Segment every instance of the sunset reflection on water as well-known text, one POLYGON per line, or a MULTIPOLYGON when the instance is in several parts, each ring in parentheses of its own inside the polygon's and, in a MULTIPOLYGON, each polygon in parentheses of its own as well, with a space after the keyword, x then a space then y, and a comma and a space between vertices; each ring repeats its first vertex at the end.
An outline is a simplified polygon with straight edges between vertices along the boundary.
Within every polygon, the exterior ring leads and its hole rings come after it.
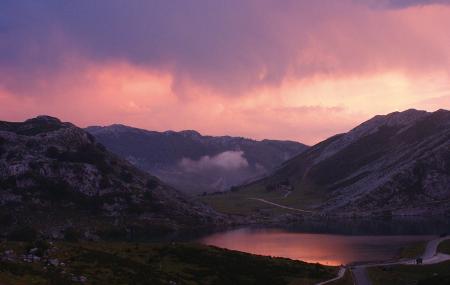
POLYGON ((412 236, 408 235, 398 236, 360 236, 325 234, 299 233, 273 229, 239 229, 226 232, 213 234, 201 239, 200 242, 209 245, 256 254, 289 258, 309 262, 316 262, 328 265, 337 265, 346 264, 351 262, 384 260, 395 258, 401 248, 409 244, 427 240, 431 238, 430 236, 412 236))

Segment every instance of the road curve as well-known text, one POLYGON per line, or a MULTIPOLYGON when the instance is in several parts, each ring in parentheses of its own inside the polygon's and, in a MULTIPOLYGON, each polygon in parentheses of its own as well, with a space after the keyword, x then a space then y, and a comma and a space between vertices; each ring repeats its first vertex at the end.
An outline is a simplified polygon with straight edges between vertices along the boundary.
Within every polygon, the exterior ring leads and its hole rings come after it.
MULTIPOLYGON (((352 270, 356 285, 370 285, 372 284, 370 280, 367 275, 366 268, 379 266, 402 265, 416 265, 416 259, 404 259, 394 262, 390 262, 371 264, 359 265, 352 268, 352 270)), ((450 235, 446 237, 444 237, 431 240, 427 243, 425 250, 422 256, 423 261, 422 265, 432 264, 439 263, 445 261, 450 260, 450 255, 439 253, 437 251, 438 246, 442 241, 450 239, 450 235)))
POLYGON ((285 209, 301 212, 308 213, 314 213, 313 211, 300 209, 290 207, 282 205, 268 201, 264 199, 258 198, 249 198, 247 199, 253 200, 260 201, 260 202, 285 209))
MULTIPOLYGON (((404 265, 416 265, 416 259, 402 259, 397 261, 392 262, 376 263, 372 263, 354 266, 350 268, 356 285, 371 285, 372 283, 369 278, 366 269, 370 267, 384 266, 397 265, 403 264, 404 265)), ((450 236, 445 236, 447 237, 443 237, 431 240, 427 244, 425 250, 422 256, 423 261, 422 265, 439 263, 445 261, 450 260, 450 255, 436 252, 439 244, 445 240, 449 240, 450 236)), ((335 281, 343 277, 345 273, 345 267, 341 267, 338 276, 332 279, 317 284, 315 285, 320 285, 327 284, 331 282, 335 281), (341 275, 342 269, 343 271, 341 275)))

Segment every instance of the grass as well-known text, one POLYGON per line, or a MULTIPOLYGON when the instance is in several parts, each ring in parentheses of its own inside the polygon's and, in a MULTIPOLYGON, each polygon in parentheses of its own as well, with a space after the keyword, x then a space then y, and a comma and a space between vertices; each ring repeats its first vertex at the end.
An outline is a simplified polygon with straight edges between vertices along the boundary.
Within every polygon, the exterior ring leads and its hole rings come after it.
POLYGON ((441 242, 438 247, 438 252, 444 253, 446 254, 450 254, 450 240, 446 240, 442 242, 441 242))
POLYGON ((399 284, 403 285, 424 284, 432 284, 436 285, 445 284, 450 284, 450 260, 442 263, 431 265, 424 265, 420 266, 412 265, 402 265, 378 267, 369 268, 367 269, 369 276, 372 281, 373 285, 399 284))
POLYGON ((416 258, 422 256, 423 252, 424 253, 426 245, 426 242, 417 242, 403 248, 401 250, 399 254, 399 258, 416 258))
POLYGON ((297 185, 294 190, 287 197, 283 197, 285 193, 276 191, 267 191, 262 185, 258 183, 236 191, 231 191, 220 194, 203 196, 199 198, 202 201, 211 206, 216 210, 223 213, 241 215, 246 215, 259 212, 259 213, 276 214, 293 213, 294 211, 267 204, 260 201, 253 200, 249 198, 258 198, 262 199, 285 206, 301 209, 307 209, 316 204, 322 202, 325 195, 320 189, 314 189, 307 185, 297 185))
MULTIPOLYGON (((337 268, 295 261, 288 259, 254 255, 207 246, 185 243, 160 244, 156 243, 128 243, 90 242, 72 243, 58 242, 49 250, 47 258, 56 258, 66 265, 57 267, 49 266, 45 267, 45 262, 24 263, 19 259, 13 262, 5 261, 0 261, 0 284, 20 285, 25 284, 73 284, 72 276, 85 276, 87 280, 86 284, 170 284, 171 280, 177 284, 307 284, 314 284, 321 281, 333 278, 337 272, 337 268)), ((0 243, 0 254, 7 249, 13 249, 16 253, 20 257, 30 245, 21 242, 0 243)))

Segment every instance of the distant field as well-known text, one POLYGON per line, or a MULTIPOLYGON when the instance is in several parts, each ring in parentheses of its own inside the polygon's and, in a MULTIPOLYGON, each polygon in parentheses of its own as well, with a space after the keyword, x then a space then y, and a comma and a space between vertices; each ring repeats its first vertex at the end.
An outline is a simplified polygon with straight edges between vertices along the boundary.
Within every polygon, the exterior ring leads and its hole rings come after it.
POLYGON ((298 185, 295 189, 286 196, 286 192, 274 191, 269 191, 258 183, 236 191, 229 191, 222 194, 204 196, 199 199, 208 204, 220 212, 232 214, 240 214, 244 215, 257 212, 280 213, 289 213, 293 211, 264 203, 260 201, 253 200, 250 198, 257 198, 262 199, 285 206, 300 209, 307 210, 323 201, 325 194, 318 189, 313 189, 309 186, 305 185, 298 185))
POLYGON ((233 284, 303 284, 308 285, 333 278, 337 273, 337 268, 279 258, 259 256, 201 245, 180 243, 164 244, 110 243, 101 242, 79 243, 57 243, 53 245, 43 242, 36 244, 30 244, 16 242, 0 243, 0 256, 7 250, 13 250, 16 261, 0 260, 0 284, 16 285, 35 284, 80 284, 71 279, 86 278, 84 284, 233 284), (22 255, 34 247, 38 248, 38 253, 44 257, 39 261, 30 263, 22 261, 22 255), (47 265, 48 261, 58 259, 58 265, 47 265))

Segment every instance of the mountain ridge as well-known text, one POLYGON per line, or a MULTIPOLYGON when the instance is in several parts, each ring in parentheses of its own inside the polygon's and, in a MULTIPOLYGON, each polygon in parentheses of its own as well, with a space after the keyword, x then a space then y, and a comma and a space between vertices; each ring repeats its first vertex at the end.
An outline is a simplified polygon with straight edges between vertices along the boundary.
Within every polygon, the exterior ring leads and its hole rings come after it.
POLYGON ((130 127, 119 124, 115 124, 106 127, 94 126, 85 129, 96 137, 99 141, 112 151, 125 158, 140 168, 154 174, 167 183, 187 193, 196 194, 206 192, 223 191, 259 176, 274 169, 284 161, 306 149, 308 147, 300 143, 291 141, 263 140, 259 141, 242 137, 222 136, 204 136, 193 130, 159 132, 130 127))
MULTIPOLYGON (((346 133, 333 136, 317 144, 286 162, 278 169, 270 175, 237 188, 240 197, 252 197, 261 198, 284 205, 304 208, 327 215, 431 215, 450 212, 450 112, 446 110, 428 112, 409 109, 403 112, 396 112, 381 116, 376 116, 361 124, 346 133)), ((232 197, 222 196, 215 199, 226 199, 232 197)))

